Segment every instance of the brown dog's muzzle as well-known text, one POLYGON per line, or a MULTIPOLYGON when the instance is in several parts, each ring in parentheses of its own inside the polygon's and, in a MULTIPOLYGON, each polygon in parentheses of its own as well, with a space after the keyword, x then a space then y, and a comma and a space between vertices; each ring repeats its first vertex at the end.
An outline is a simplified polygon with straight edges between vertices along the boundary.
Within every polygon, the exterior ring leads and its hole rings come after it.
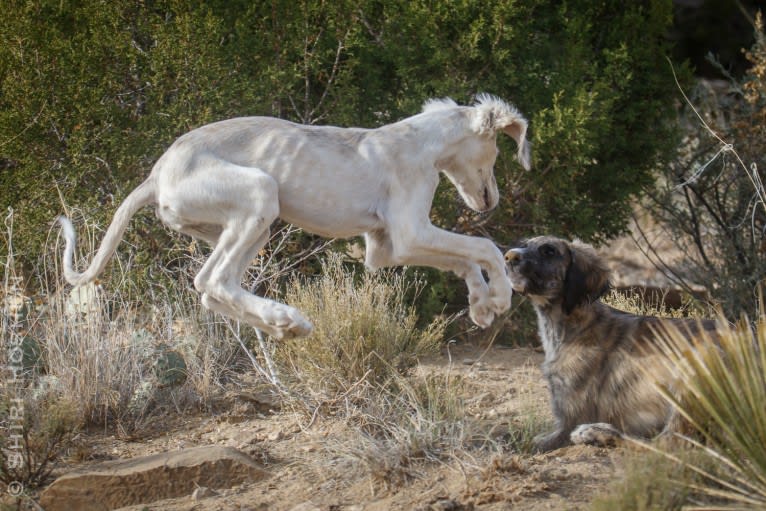
POLYGON ((522 258, 523 253, 524 249, 515 248, 508 250, 505 254, 505 258, 506 262, 511 264, 519 262, 522 258))
POLYGON ((509 269, 509 276, 511 280, 514 291, 523 295, 528 291, 529 284, 529 280, 525 274, 529 267, 529 263, 524 263, 525 248, 514 248, 507 251, 504 256, 509 269))

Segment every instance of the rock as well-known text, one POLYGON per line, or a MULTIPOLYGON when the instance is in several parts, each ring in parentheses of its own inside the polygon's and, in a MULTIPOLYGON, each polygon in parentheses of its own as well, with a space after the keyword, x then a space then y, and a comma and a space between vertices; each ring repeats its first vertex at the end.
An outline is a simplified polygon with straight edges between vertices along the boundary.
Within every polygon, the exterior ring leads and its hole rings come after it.
POLYGON ((430 510, 435 511, 471 511, 475 508, 472 503, 468 503, 466 506, 453 499, 445 498, 436 501, 431 504, 430 510))
POLYGON ((242 483, 260 480, 268 476, 262 466, 243 453, 233 448, 212 445, 123 460, 108 461, 81 470, 77 470, 60 477, 41 494, 39 503, 47 511, 107 511, 127 506, 150 503, 159 500, 190 495, 199 487, 212 488, 229 488, 242 483))
POLYGON ((213 491, 206 487, 199 487, 194 490, 191 497, 193 501, 197 501, 210 496, 214 495, 213 491))

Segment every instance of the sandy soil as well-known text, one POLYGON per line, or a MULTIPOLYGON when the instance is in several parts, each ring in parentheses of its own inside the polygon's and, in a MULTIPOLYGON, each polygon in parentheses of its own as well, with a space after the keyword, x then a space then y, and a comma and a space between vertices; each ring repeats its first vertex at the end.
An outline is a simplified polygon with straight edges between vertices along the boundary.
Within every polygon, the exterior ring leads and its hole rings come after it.
MULTIPOLYGON (((527 511, 585 509, 595 495, 605 490, 609 482, 620 476, 621 450, 579 446, 566 448, 543 455, 522 455, 496 448, 471 450, 442 462, 421 464, 414 468, 414 476, 393 482, 381 482, 351 463, 330 455, 325 447, 330 443, 347 440, 348 430, 341 422, 325 417, 309 425, 306 417, 290 411, 272 411, 256 397, 243 394, 234 398, 234 406, 219 415, 175 418, 153 426, 155 434, 143 436, 139 441, 127 441, 96 433, 88 434, 79 458, 94 460, 125 458, 181 448, 210 444, 233 446, 250 454, 266 466, 273 476, 261 482, 128 508, 132 511, 272 510, 373 511, 404 510, 492 510, 523 509, 527 511)), ((546 388, 539 370, 542 353, 528 348, 480 347, 467 343, 456 345, 420 365, 418 371, 438 372, 450 371, 464 378, 468 412, 472 419, 488 425, 488 431, 507 431, 520 417, 533 411, 549 418, 546 388)), ((73 462, 69 468, 94 461, 73 462)))

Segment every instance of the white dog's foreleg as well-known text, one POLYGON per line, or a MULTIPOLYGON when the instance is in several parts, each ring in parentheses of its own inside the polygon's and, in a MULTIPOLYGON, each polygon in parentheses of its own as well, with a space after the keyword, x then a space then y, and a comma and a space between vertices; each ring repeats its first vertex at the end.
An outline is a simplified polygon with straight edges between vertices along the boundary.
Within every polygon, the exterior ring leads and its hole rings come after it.
POLYGON ((420 236, 410 238, 396 247, 395 263, 405 265, 410 264, 431 266, 452 271, 464 278, 469 286, 469 299, 471 303, 471 316, 475 323, 483 327, 489 326, 495 317, 510 308, 512 291, 510 280, 507 276, 503 257, 499 249, 490 240, 451 233, 429 225, 420 236), (480 270, 486 270, 489 280, 488 289, 480 270))
POLYGON ((500 313, 494 305, 491 297, 490 288, 484 278, 480 265, 472 261, 448 255, 438 254, 430 254, 426 256, 415 254, 404 254, 394 259, 391 240, 383 236, 366 235, 366 265, 373 269, 386 266, 405 265, 427 266, 454 273, 465 281, 468 289, 469 297, 469 313, 473 322, 484 328, 490 326, 496 314, 500 313))

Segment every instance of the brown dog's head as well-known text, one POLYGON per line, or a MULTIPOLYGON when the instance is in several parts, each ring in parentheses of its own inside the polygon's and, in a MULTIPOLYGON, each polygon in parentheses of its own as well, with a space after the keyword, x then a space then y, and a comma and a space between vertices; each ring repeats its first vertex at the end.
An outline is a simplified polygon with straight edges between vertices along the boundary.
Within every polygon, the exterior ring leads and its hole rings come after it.
POLYGON ((569 242, 552 236, 543 236, 528 240, 518 247, 510 249, 505 255, 514 291, 527 296, 538 306, 560 305, 567 315, 581 304, 595 301, 609 289, 609 271, 605 264, 597 255, 592 247, 579 241, 569 242))

